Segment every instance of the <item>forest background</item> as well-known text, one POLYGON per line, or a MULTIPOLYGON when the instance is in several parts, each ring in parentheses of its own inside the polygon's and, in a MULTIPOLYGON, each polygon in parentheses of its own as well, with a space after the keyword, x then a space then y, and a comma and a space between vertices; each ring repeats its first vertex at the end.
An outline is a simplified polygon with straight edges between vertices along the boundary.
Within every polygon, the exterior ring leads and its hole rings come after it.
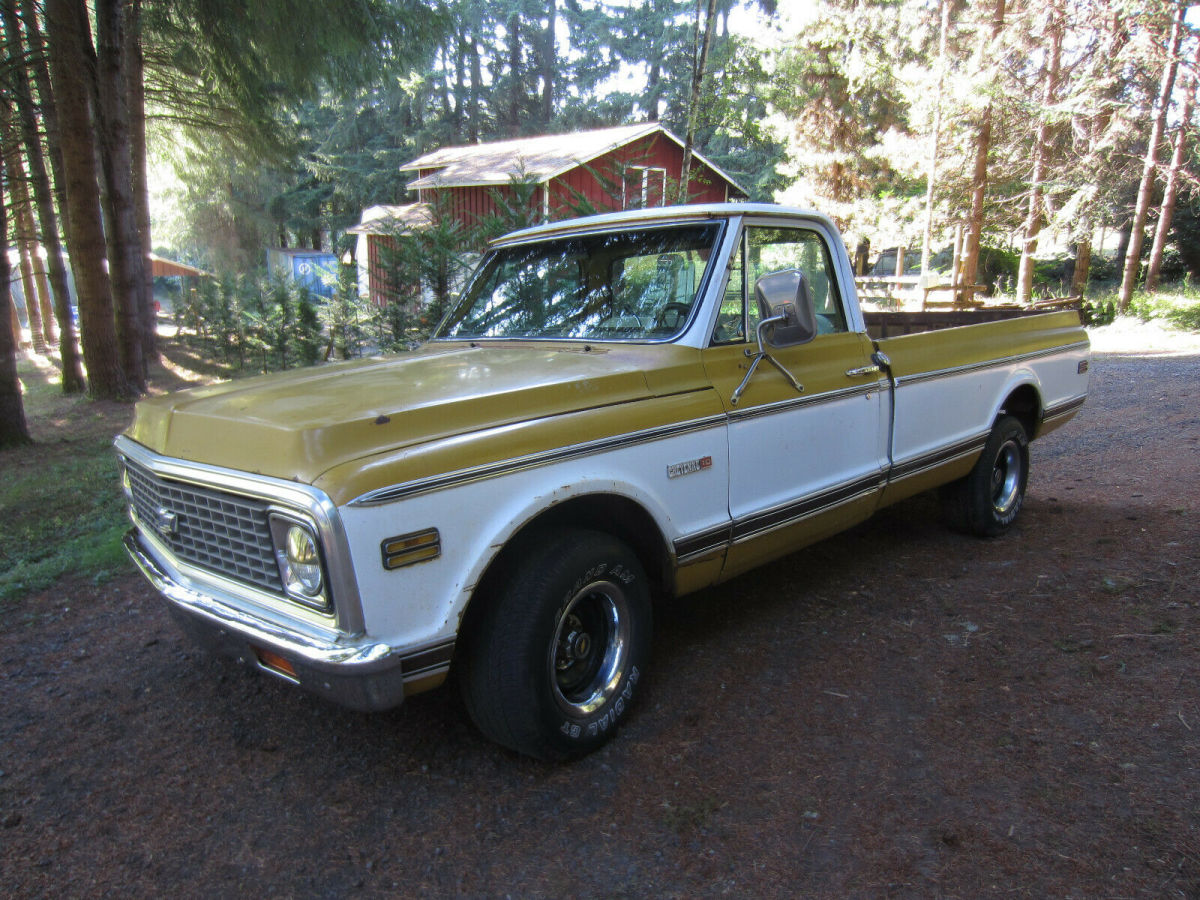
MULTIPOLYGON (((322 305, 293 286, 261 280, 266 247, 309 247, 343 255, 354 243, 346 233, 367 206, 406 201, 404 162, 436 147, 657 120, 731 174, 757 199, 812 206, 832 215, 849 242, 920 249, 919 270, 934 268, 939 251, 961 236, 959 282, 1002 279, 1019 303, 1041 292, 1082 296, 1092 281, 1110 285, 1116 310, 1147 309, 1134 291, 1200 273, 1200 186, 1194 135, 1200 10, 1174 0, 828 0, 784 6, 769 0, 444 0, 364 0, 326 5, 290 0, 0 0, 5 52, 0 78, 4 202, 0 230, 21 255, 16 272, 0 259, 0 286, 18 277, 26 286, 33 351, 52 354, 64 391, 125 400, 143 392, 160 348, 148 255, 153 248, 216 273, 185 307, 193 329, 241 369, 287 366, 402 343, 430 322, 412 309, 364 309, 347 269, 334 302, 322 305), (63 253, 69 253, 79 310, 68 301, 63 253)), ((407 236, 395 264, 416 270, 434 256, 455 266, 493 231, 519 224, 527 211, 514 209, 509 220, 469 234, 450 225, 407 236)), ((15 364, 20 331, 0 327, 0 443, 26 440, 15 364)), ((0 323, 13 318, 11 298, 2 290, 0 323)))

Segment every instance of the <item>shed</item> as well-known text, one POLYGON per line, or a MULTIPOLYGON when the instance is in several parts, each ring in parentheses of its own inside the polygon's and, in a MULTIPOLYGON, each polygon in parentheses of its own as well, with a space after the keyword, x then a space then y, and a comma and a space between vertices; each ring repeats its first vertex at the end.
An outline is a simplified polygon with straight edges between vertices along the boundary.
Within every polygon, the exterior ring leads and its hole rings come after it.
POLYGON ((304 249, 268 248, 266 255, 267 270, 273 277, 290 279, 307 288, 311 293, 327 298, 332 297, 336 289, 338 273, 338 259, 335 255, 318 250, 304 249))

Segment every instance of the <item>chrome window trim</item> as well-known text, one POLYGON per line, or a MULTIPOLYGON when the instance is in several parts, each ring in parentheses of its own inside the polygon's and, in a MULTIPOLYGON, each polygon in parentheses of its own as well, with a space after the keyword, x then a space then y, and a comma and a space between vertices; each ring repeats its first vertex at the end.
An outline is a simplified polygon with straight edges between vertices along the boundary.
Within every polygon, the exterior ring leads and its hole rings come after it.
POLYGON ((313 486, 269 476, 253 474, 161 455, 152 451, 125 435, 119 435, 113 443, 117 453, 134 461, 159 476, 262 500, 279 507, 279 511, 307 516, 316 527, 324 555, 333 612, 331 616, 302 606, 286 595, 270 593, 181 562, 152 537, 152 529, 138 526, 142 534, 174 566, 197 582, 208 582, 221 587, 223 592, 242 597, 258 605, 296 614, 306 622, 316 618, 335 621, 340 631, 356 635, 364 630, 361 603, 343 523, 335 505, 326 494, 313 486))
POLYGON ((710 293, 709 289, 715 278, 725 278, 724 270, 718 277, 717 272, 722 265, 731 221, 726 217, 708 215, 702 216, 655 219, 640 223, 608 223, 585 229, 562 229, 513 240, 501 239, 492 243, 476 265, 460 296, 468 296, 493 252, 550 240, 562 240, 628 231, 632 227, 663 229, 707 223, 718 226, 712 245, 713 253, 697 286, 687 321, 671 335, 658 338, 578 338, 563 336, 463 337, 443 336, 441 332, 451 316, 458 310, 457 306, 450 308, 439 322, 427 344, 464 343, 475 345, 516 342, 561 343, 603 346, 611 344, 620 345, 659 345, 679 342, 691 332, 697 321, 710 293))

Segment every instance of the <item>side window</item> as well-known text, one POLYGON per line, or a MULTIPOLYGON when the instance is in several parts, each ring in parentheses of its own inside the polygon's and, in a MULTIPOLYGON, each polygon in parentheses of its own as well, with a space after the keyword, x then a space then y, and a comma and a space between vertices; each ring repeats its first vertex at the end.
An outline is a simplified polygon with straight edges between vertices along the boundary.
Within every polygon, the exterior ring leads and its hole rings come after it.
POLYGON ((802 282, 812 298, 819 334, 847 331, 846 318, 833 272, 832 262, 823 240, 817 232, 798 228, 772 228, 752 226, 747 229, 745 270, 750 311, 757 316, 770 315, 769 309, 763 309, 763 298, 756 295, 755 286, 761 277, 785 270, 798 270, 803 276, 802 282))

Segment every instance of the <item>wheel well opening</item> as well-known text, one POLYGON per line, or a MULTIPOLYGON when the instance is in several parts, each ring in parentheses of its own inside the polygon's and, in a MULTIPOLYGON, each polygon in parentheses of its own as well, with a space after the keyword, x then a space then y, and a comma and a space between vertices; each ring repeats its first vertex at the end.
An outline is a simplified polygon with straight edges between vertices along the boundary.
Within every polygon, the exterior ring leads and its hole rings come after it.
POLYGON ((625 543, 638 558, 649 580, 653 593, 659 597, 672 591, 672 568, 667 545, 653 518, 637 503, 627 498, 611 495, 588 495, 567 500, 548 509, 526 523, 515 533, 488 567, 472 595, 460 627, 460 634, 469 631, 471 620, 483 604, 475 602, 492 594, 496 586, 521 558, 523 552, 540 532, 560 530, 564 528, 584 528, 608 533, 625 543))
POLYGON ((1030 439, 1034 438, 1041 416, 1041 400, 1035 388, 1030 385, 1023 385, 1011 393, 1002 405, 1001 412, 1015 417, 1020 421, 1030 439))

